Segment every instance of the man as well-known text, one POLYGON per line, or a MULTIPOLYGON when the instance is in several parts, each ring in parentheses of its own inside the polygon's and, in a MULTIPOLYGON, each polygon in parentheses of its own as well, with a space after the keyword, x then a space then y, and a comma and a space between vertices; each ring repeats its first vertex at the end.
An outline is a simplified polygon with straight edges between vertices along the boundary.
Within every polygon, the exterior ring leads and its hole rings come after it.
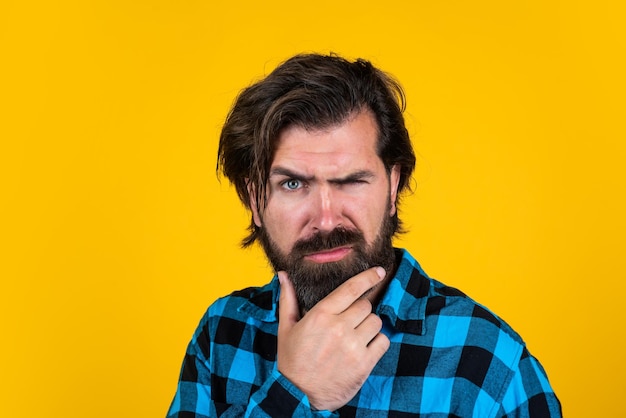
POLYGON ((242 290, 215 302, 203 317, 187 349, 176 394, 169 411, 169 417, 248 416, 254 417, 403 416, 462 417, 531 416, 536 417, 561 416, 560 405, 539 362, 530 355, 520 337, 503 321, 461 293, 428 277, 408 251, 392 247, 392 236, 401 230, 397 207, 400 195, 406 189, 416 161, 403 118, 404 96, 399 84, 365 60, 351 62, 339 57, 312 54, 293 57, 239 95, 223 127, 218 152, 218 167, 235 186, 241 200, 251 211, 250 233, 243 241, 244 248, 259 240, 277 274, 267 286, 242 290))

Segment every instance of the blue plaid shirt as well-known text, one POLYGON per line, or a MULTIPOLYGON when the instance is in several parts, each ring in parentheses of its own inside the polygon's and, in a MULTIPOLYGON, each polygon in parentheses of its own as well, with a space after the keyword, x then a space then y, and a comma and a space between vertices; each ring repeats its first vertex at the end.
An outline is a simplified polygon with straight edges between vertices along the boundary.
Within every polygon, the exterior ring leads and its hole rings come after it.
POLYGON ((383 332, 391 341, 390 348, 377 364, 357 394, 348 404, 336 411, 313 410, 304 394, 276 369, 279 285, 276 276, 267 286, 239 291, 216 301, 203 317, 188 347, 181 372, 177 390, 167 417, 337 417, 400 417, 417 416, 442 417, 561 417, 561 407, 539 362, 530 354, 521 338, 505 323, 489 311, 460 292, 428 277, 413 257, 405 250, 398 250, 401 260, 396 273, 376 310, 383 321, 383 332))

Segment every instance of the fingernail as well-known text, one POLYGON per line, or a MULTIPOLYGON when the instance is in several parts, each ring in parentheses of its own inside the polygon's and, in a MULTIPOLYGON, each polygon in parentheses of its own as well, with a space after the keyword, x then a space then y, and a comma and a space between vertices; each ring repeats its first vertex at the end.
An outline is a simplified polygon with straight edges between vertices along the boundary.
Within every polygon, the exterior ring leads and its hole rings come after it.
POLYGON ((386 274, 385 270, 381 267, 376 267, 375 269, 377 273, 381 280, 382 279, 384 278, 386 274))

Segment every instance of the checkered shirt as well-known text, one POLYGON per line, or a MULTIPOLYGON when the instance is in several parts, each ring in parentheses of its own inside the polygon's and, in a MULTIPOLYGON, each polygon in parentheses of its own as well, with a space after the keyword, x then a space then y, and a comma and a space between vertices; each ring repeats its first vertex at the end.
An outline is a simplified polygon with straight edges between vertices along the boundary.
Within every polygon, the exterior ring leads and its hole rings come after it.
POLYGON ((561 417, 561 407, 539 362, 530 354, 521 338, 502 320, 460 292, 428 277, 407 250, 397 250, 401 259, 398 269, 375 312, 383 319, 383 333, 389 337, 391 345, 353 399, 337 411, 313 410, 306 396, 278 371, 276 366, 279 284, 276 277, 264 287, 246 289, 217 300, 204 315, 188 347, 183 363, 177 390, 167 417, 189 418, 220 417, 549 417, 561 417))

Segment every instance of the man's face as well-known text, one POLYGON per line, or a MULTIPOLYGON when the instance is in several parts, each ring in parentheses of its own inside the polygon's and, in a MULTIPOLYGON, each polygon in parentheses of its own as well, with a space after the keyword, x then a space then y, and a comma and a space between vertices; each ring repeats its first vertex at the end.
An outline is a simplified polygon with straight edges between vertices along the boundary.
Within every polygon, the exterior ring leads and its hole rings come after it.
POLYGON ((289 127, 280 134, 269 174, 267 205, 260 211, 255 207, 255 199, 251 199, 254 221, 260 229, 260 240, 274 269, 287 271, 295 287, 301 310, 307 311, 345 280, 370 267, 379 266, 392 269, 394 256, 391 241, 393 226, 391 218, 394 214, 399 174, 397 166, 388 174, 376 152, 377 126, 371 111, 363 111, 352 116, 340 125, 321 130, 308 131, 298 126, 289 127))

